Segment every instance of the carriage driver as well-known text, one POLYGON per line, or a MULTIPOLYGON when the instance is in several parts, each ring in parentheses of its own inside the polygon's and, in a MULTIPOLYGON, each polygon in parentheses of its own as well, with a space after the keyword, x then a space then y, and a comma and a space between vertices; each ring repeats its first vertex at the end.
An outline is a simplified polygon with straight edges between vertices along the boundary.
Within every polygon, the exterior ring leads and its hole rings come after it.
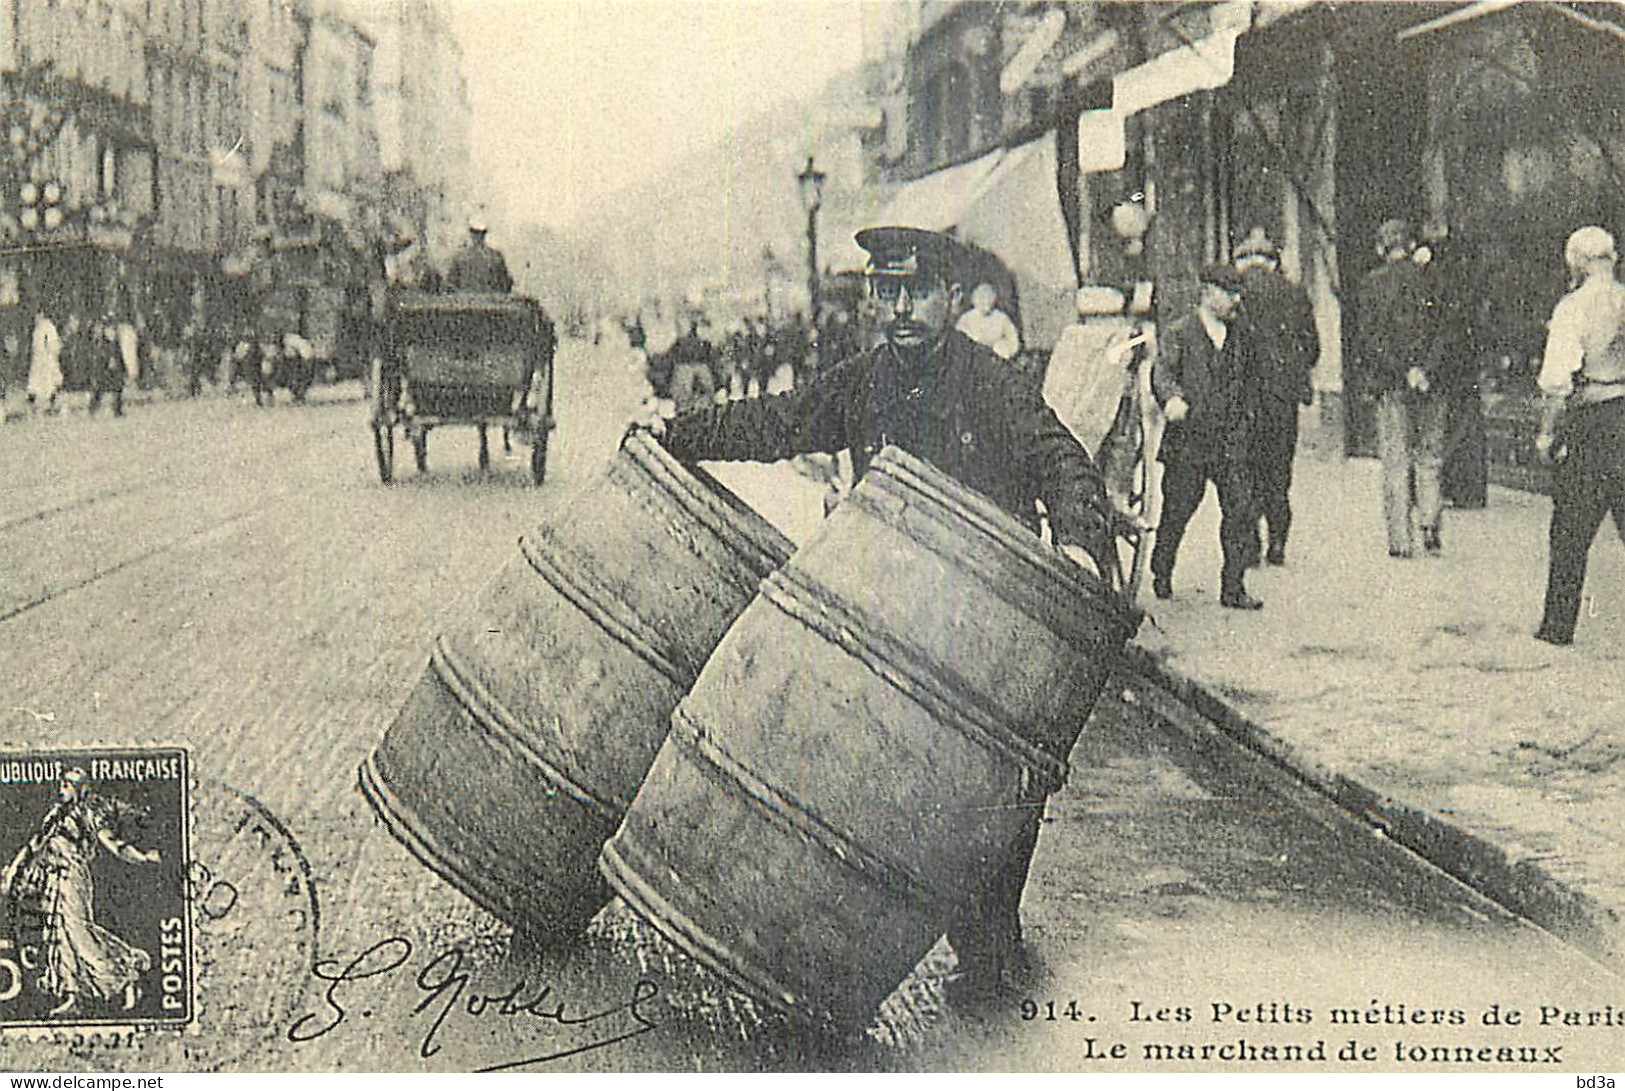
POLYGON ((452 259, 444 284, 448 291, 506 293, 513 291, 513 281, 504 258, 498 250, 487 245, 486 239, 488 228, 483 218, 474 217, 468 223, 468 238, 465 244, 452 259))
MULTIPOLYGON (((1043 500, 1058 549, 1092 574, 1105 574, 1115 560, 1102 481, 1089 455, 1042 400, 988 349, 955 329, 966 286, 980 283, 992 258, 939 233, 904 227, 875 227, 857 233, 857 243, 868 252, 867 285, 884 325, 885 340, 875 348, 821 369, 806 383, 785 394, 704 407, 652 425, 669 452, 681 460, 778 460, 804 453, 850 450, 855 476, 860 479, 881 447, 894 443, 980 492, 1035 532, 1040 525, 1035 501, 1043 500)), ((1025 963, 1018 907, 1041 822, 1042 800, 1022 800, 1030 820, 995 879, 980 889, 966 889, 948 933, 961 967, 949 993, 962 1002, 986 999, 1017 984, 1025 963)))

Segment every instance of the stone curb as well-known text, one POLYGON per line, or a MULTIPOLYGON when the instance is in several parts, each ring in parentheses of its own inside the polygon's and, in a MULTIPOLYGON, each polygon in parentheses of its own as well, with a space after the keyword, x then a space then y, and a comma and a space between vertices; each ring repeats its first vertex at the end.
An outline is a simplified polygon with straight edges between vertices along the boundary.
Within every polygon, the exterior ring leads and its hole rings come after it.
MULTIPOLYGON (((1276 781, 1286 781, 1287 795, 1301 797, 1304 789, 1339 808, 1346 821, 1356 822, 1406 850, 1472 890, 1615 969, 1625 971, 1625 951, 1618 913, 1566 885, 1532 862, 1513 862, 1502 848, 1439 817, 1374 790, 1303 755, 1198 684, 1172 670, 1155 654, 1133 643, 1124 650, 1118 675, 1124 680, 1153 686, 1198 716, 1203 727, 1254 758, 1250 765, 1276 781)), ((1165 726, 1169 717, 1152 708, 1151 713, 1165 726)), ((1192 726, 1183 723, 1178 729, 1189 735, 1192 726)))

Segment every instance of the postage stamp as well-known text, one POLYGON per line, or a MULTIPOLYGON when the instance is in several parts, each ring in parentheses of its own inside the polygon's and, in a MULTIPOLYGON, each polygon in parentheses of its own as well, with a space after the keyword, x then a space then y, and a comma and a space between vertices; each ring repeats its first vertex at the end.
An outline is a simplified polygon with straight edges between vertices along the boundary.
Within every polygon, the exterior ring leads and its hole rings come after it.
POLYGON ((188 753, 183 748, 143 748, 0 752, 0 1021, 0 1027, 183 1025, 192 1020, 194 957, 186 881, 190 866, 188 753))

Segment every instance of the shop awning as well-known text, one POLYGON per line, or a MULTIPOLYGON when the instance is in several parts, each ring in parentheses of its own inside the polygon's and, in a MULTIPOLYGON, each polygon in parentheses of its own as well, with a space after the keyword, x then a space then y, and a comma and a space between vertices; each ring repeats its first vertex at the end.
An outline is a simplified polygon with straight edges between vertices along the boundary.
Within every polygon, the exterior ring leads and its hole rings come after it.
POLYGON ((882 219, 889 203, 889 188, 875 189, 866 187, 856 191, 845 201, 827 201, 820 215, 819 232, 820 263, 827 273, 861 272, 867 264, 867 253, 855 242, 855 233, 864 228, 890 222, 882 219))
POLYGON ((969 162, 940 170, 905 184, 885 207, 876 223, 920 228, 927 230, 946 231, 956 226, 969 206, 1006 153, 1001 147, 969 162))
POLYGON ((969 201, 952 228, 958 236, 996 254, 1014 275, 1018 286, 1021 330, 1024 348, 1051 349, 1073 316, 1076 280, 1068 234, 1056 189, 1057 141, 1053 132, 1037 140, 1008 150, 969 201))
POLYGON ((1076 276, 1056 188, 1057 142, 1053 132, 1037 140, 1010 149, 998 149, 970 162, 940 171, 906 184, 881 211, 875 222, 949 232, 996 255, 1015 277, 1024 347, 1050 349, 1071 317, 1076 276))

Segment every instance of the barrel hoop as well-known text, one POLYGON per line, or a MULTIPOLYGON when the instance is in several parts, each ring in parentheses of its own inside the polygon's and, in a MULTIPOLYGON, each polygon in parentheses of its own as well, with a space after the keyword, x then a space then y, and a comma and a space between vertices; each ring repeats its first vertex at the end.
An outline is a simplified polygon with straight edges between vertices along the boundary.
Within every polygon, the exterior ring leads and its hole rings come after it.
MULTIPOLYGON (((992 590, 1024 612, 1040 618, 1062 637, 1108 648, 1129 638, 1136 624, 1136 612, 1118 595, 1075 570, 1071 562, 1049 555, 1035 536, 975 494, 951 495, 938 483, 889 458, 877 461, 871 473, 878 489, 925 501, 935 508, 936 523, 958 523, 973 528, 1006 554, 1019 560, 1036 578, 1018 579, 1000 578, 996 568, 986 562, 984 549, 968 548, 946 553, 947 535, 934 535, 935 541, 921 543, 982 579, 992 590), (1106 617, 1095 618, 1086 603, 1096 606, 1106 617)), ((862 488, 848 499, 883 522, 894 522, 896 517, 862 488)))
POLYGON ((715 783, 739 797, 798 838, 818 846, 842 866, 859 874, 865 882, 894 896, 906 889, 912 899, 949 907, 956 903, 945 892, 909 865, 880 857, 819 818, 812 809, 761 779, 730 754, 680 704, 673 715, 670 739, 696 760, 700 769, 715 783))
POLYGON ((481 877, 478 869, 464 867, 417 818, 413 811, 389 788, 376 766, 376 753, 368 756, 358 768, 358 785, 390 833, 429 869, 440 875, 482 908, 506 922, 523 917, 517 902, 496 886, 487 884, 481 877))
POLYGON ((775 566, 763 566, 763 555, 755 549, 740 549, 742 537, 724 532, 717 526, 711 525, 680 497, 663 486, 672 482, 651 473, 649 480, 641 482, 630 479, 631 471, 621 464, 612 468, 612 474, 625 489, 631 499, 650 514, 652 523, 660 527, 670 539, 736 591, 747 601, 755 595, 759 579, 775 566), (721 564, 716 551, 706 551, 701 540, 708 537, 719 544, 727 559, 721 564))
POLYGON ((734 954, 729 948, 642 878, 637 868, 623 856, 622 835, 618 834, 604 846, 599 859, 599 870, 609 884, 626 903, 688 954, 723 978, 790 1015, 809 1009, 808 1000, 788 987, 761 973, 747 961, 734 954))
POLYGON ((546 530, 541 528, 541 542, 527 536, 520 539, 520 551, 531 567, 561 595, 605 631, 612 639, 628 648, 656 671, 684 691, 691 687, 699 670, 685 663, 686 658, 668 645, 657 629, 625 604, 611 588, 546 530))
POLYGON ((721 497, 726 488, 698 468, 685 467, 655 440, 635 435, 623 447, 630 460, 661 487, 657 491, 675 499, 735 552, 744 557, 749 567, 760 576, 782 565, 794 550, 794 545, 769 523, 741 501, 736 508, 721 497))
MULTIPOLYGON (((950 565, 976 579, 990 591, 1070 644, 1100 647, 1108 643, 1103 623, 1090 617, 1089 612, 1064 585, 1050 584, 1062 593, 1045 595, 1041 582, 1028 578, 1032 573, 1000 573, 974 542, 966 543, 963 529, 950 533, 941 521, 941 516, 952 509, 923 512, 928 527, 905 527, 911 541, 945 559, 950 565)), ((896 526, 900 518, 873 495, 859 490, 846 501, 882 523, 896 526)), ((917 493, 907 499, 918 507, 930 501, 917 493)), ((955 518, 961 528, 975 524, 955 518)), ((1046 579, 1053 573, 1045 571, 1039 574, 1046 579)), ((996 539, 990 548, 999 549, 996 539)))
POLYGON ((1054 792, 1063 784, 1067 770, 1064 759, 1046 752, 1004 725, 1002 716, 973 686, 944 665, 927 660, 920 652, 877 628, 825 586, 791 566, 764 579, 762 596, 813 632, 838 647, 942 723, 994 755, 1017 762, 1044 796, 1054 792))
POLYGON ((1092 581, 1066 567, 1043 547, 1040 539, 1001 508, 979 493, 946 477, 925 462, 893 446, 876 459, 872 467, 910 491, 922 494, 953 513, 955 517, 967 521, 1033 566, 1044 570, 1047 577, 1073 585, 1074 592, 1080 595, 1099 593, 1092 581))
POLYGON ((563 773, 560 769, 541 755, 525 738, 525 728, 521 721, 467 671, 443 635, 437 638, 431 653, 430 667, 453 694, 463 708, 499 741, 517 753, 549 782, 612 826, 618 824, 624 809, 601 798, 563 773))

